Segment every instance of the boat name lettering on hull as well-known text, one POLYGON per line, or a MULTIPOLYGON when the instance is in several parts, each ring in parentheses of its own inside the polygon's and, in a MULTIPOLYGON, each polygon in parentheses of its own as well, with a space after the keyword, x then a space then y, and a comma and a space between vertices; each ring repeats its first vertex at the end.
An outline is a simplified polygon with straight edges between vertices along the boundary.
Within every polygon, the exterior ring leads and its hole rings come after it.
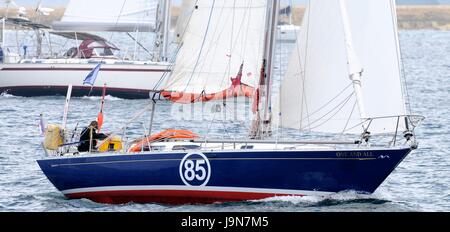
POLYGON ((374 152, 368 151, 364 152, 356 151, 351 151, 349 152, 336 152, 336 157, 339 158, 373 158, 375 157, 373 153, 374 152))

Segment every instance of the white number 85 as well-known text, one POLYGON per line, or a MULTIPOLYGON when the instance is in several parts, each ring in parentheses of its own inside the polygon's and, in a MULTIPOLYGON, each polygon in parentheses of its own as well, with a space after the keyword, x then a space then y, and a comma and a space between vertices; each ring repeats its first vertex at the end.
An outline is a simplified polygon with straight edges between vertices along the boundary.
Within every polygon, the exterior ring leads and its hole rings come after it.
POLYGON ((209 180, 210 176, 210 165, 209 161, 206 156, 200 153, 199 154, 195 153, 191 153, 193 154, 187 154, 182 160, 180 164, 180 174, 181 178, 186 185, 192 185, 187 182, 191 182, 195 180, 200 181, 205 181, 199 186, 203 186, 206 185, 209 180), (192 155, 196 155, 201 156, 202 159, 187 159, 192 155), (185 170, 183 172, 183 166, 185 170))
POLYGON ((200 181, 204 180, 206 177, 206 169, 200 165, 206 164, 205 163, 205 160, 195 160, 197 161, 195 165, 195 172, 194 169, 194 161, 192 160, 187 160, 184 165, 185 169, 184 174, 185 179, 189 181, 193 181, 195 179, 194 178, 200 181), (201 173, 201 175, 196 174, 199 170, 201 173))

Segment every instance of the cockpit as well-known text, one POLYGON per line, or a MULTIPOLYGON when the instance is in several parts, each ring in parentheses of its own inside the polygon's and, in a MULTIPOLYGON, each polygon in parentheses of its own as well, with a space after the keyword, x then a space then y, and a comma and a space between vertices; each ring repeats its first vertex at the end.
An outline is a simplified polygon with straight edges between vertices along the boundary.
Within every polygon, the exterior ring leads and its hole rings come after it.
POLYGON ((73 40, 82 41, 78 47, 72 47, 65 52, 64 55, 65 58, 92 59, 90 58, 100 58, 117 59, 115 52, 120 50, 119 48, 105 39, 99 36, 87 33, 81 32, 51 32, 54 34, 73 40))

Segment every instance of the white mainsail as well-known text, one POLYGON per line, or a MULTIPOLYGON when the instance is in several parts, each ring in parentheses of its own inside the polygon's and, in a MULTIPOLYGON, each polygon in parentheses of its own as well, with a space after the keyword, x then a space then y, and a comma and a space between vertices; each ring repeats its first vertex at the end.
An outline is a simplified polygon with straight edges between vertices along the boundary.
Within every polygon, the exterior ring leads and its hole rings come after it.
POLYGON ((121 0, 71 0, 68 5, 61 21, 53 23, 53 28, 56 30, 81 31, 118 31, 129 32, 138 31, 143 32, 154 31, 155 29, 157 9, 159 0, 135 0, 131 1, 121 0))
POLYGON ((174 42, 178 43, 182 43, 182 39, 187 27, 190 20, 191 16, 195 9, 195 7, 197 0, 183 0, 181 6, 180 11, 175 29, 175 35, 174 42))
MULTIPOLYGON (((297 43, 291 58, 287 72, 281 85, 279 101, 275 108, 279 117, 276 121, 283 127, 299 129, 304 131, 361 133, 364 120, 361 115, 371 118, 404 115, 406 111, 402 91, 400 57, 397 33, 397 25, 394 0, 315 0, 310 2, 303 21, 303 30, 299 31, 297 43), (362 67, 360 95, 356 94, 357 90, 349 76, 356 73, 362 67), (357 96, 364 109, 364 114, 358 105, 357 96)), ((397 118, 374 120, 369 129, 370 133, 386 133, 396 131, 397 118)), ((404 120, 399 120, 399 130, 405 128, 404 120)))
POLYGON ((264 40, 266 9, 267 0, 241 0, 237 1, 223 0, 198 0, 195 4, 195 8, 189 16, 182 40, 182 45, 178 53, 173 71, 165 86, 166 91, 196 94, 210 94, 222 91, 230 87, 232 78, 236 76, 240 70, 241 64, 243 64, 242 77, 242 83, 251 86, 255 86, 259 78, 259 73, 262 63, 262 57, 264 46, 264 40))

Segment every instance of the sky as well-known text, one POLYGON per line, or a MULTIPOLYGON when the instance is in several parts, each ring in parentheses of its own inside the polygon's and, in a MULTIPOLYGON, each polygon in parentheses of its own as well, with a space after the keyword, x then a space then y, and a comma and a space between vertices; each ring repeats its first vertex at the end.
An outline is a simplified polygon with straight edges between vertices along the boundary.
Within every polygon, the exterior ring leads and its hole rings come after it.
MULTIPOLYGON (((398 5, 399 4, 450 4, 450 0, 396 0, 398 5)), ((42 0, 43 5, 46 6, 62 6, 66 5, 69 0, 42 0)), ((37 4, 38 0, 15 0, 15 1, 18 5, 25 6, 34 6, 37 4)), ((294 4, 304 3, 308 1, 306 0, 293 0, 294 4)), ((173 4, 178 4, 182 1, 180 0, 172 0, 173 4)), ((288 2, 288 0, 280 0, 283 2, 288 2)))

